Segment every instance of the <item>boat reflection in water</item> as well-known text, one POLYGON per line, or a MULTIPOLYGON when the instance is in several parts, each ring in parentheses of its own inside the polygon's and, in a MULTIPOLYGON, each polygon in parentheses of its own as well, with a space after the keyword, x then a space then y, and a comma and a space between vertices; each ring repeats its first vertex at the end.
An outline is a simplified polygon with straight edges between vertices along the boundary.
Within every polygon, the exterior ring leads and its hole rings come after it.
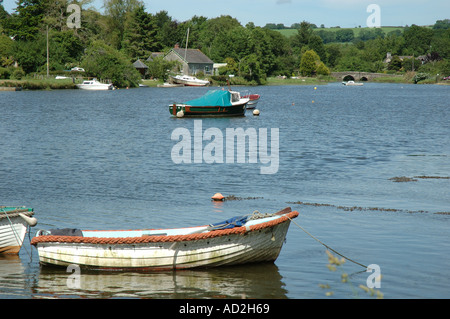
POLYGON ((135 272, 104 272, 81 270, 79 280, 79 287, 70 285, 73 274, 60 268, 46 267, 41 268, 35 293, 43 297, 65 298, 69 295, 84 298, 157 298, 161 299, 206 298, 233 298, 237 299, 246 298, 271 299, 271 298, 284 299, 287 293, 284 283, 277 267, 274 263, 251 264, 218 268, 213 268, 205 270, 191 270, 143 273, 135 272))
POLYGON ((23 291, 29 290, 27 283, 27 277, 25 273, 25 268, 19 255, 8 255, 0 254, 0 298, 4 298, 3 296, 9 297, 10 296, 19 296, 23 295, 23 291))

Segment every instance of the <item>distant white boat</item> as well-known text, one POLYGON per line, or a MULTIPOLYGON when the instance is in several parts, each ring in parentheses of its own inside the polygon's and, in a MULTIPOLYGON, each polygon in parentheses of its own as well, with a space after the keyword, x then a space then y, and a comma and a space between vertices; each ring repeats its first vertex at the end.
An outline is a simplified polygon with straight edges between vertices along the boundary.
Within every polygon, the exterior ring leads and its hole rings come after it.
POLYGON ((353 81, 348 81, 346 82, 342 82, 343 85, 348 86, 362 86, 365 84, 361 83, 357 83, 353 81))
POLYGON ((164 84, 158 84, 157 87, 162 88, 167 88, 178 87, 182 87, 185 85, 181 84, 174 84, 165 82, 164 84))
POLYGON ((207 80, 202 80, 197 78, 193 76, 182 75, 178 75, 176 76, 171 76, 173 83, 177 84, 181 84, 187 86, 207 86, 211 83, 207 80))
POLYGON ((107 84, 99 82, 98 80, 94 78, 93 80, 89 80, 83 81, 83 83, 82 84, 78 84, 76 85, 79 89, 88 90, 111 90, 113 89, 113 85, 111 84, 107 84))

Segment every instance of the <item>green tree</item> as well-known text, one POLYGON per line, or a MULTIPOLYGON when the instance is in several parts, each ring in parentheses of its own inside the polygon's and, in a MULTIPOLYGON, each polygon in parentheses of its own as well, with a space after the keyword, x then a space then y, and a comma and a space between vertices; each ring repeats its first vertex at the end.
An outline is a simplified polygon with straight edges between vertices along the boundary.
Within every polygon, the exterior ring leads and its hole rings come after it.
POLYGON ((322 40, 324 44, 335 42, 336 42, 336 32, 331 31, 327 30, 321 30, 323 29, 315 31, 315 35, 316 34, 321 37, 322 40))
POLYGON ((430 46, 431 44, 432 51, 438 53, 442 58, 446 59, 450 59, 450 28, 448 29, 438 29, 434 31, 434 34, 430 46))
POLYGON ((397 56, 395 56, 397 55, 393 56, 389 64, 388 65, 388 70, 390 70, 399 71, 402 67, 402 63, 401 59, 397 56))
POLYGON ((443 20, 437 20, 433 27, 434 30, 440 30, 438 29, 445 30, 450 29, 450 19, 445 19, 443 20))
POLYGON ((325 46, 325 50, 327 55, 327 61, 328 65, 332 68, 336 66, 338 61, 342 54, 341 55, 340 45, 338 44, 330 44, 325 46))
POLYGON ((247 52, 239 52, 242 47, 241 38, 245 30, 239 22, 239 21, 228 15, 223 15, 219 17, 207 20, 204 25, 203 32, 199 35, 200 41, 200 46, 202 47, 202 51, 212 59, 218 58, 218 61, 222 60, 226 57, 231 57, 237 60, 247 55, 247 52), (233 43, 231 38, 236 39, 238 43, 233 43), (234 51, 232 55, 229 54, 230 51, 234 51), (236 31, 236 35, 232 33, 236 31), (225 47, 227 44, 228 48, 225 47))
POLYGON ((2 34, 0 34, 0 67, 6 67, 10 66, 14 63, 13 56, 12 58, 13 53, 14 41, 7 36, 2 34))
POLYGON ((304 21, 302 22, 301 22, 296 35, 292 37, 291 41, 292 45, 293 48, 297 48, 297 52, 301 51, 302 47, 308 45, 310 38, 313 33, 313 31, 310 23, 305 21, 304 21))
POLYGON ((362 56, 362 51, 358 50, 356 46, 352 44, 348 44, 341 46, 341 57, 339 58, 335 67, 335 71, 370 71, 370 67, 371 65, 370 61, 365 60, 362 56))
POLYGON ((353 41, 354 37, 354 33, 352 29, 341 29, 337 31, 336 32, 336 40, 339 42, 349 42, 353 41))
POLYGON ((34 40, 20 41, 15 41, 13 48, 13 54, 14 58, 26 73, 34 72, 45 69, 46 61, 46 38, 42 35, 38 35, 39 37, 34 40))
POLYGON ((241 75, 248 81, 253 82, 256 84, 264 84, 266 76, 262 69, 257 55, 253 53, 248 56, 245 57, 245 58, 241 64, 241 75))
POLYGON ((157 79, 161 79, 165 82, 167 81, 168 77, 168 70, 172 70, 176 66, 178 62, 176 61, 167 61, 161 56, 160 56, 153 58, 151 61, 147 61, 146 64, 149 67, 148 72, 149 76, 157 79))
POLYGON ((416 25, 412 25, 412 26, 406 29, 403 36, 405 40, 405 45, 407 49, 409 54, 417 56, 429 53, 430 49, 430 45, 432 40, 433 34, 433 30, 429 28, 425 27, 421 27, 416 25))
POLYGON ((7 35, 14 37, 17 40, 32 40, 36 39, 42 27, 43 18, 48 9, 49 0, 18 0, 17 3, 16 12, 11 15, 2 21, 2 26, 7 35))
POLYGON ((328 69, 320 59, 320 58, 317 53, 313 50, 308 50, 302 55, 300 65, 300 73, 304 76, 314 76, 318 74, 323 75, 329 75, 330 73, 329 69, 328 69))
POLYGON ((421 62, 418 60, 414 58, 409 58, 411 59, 406 59, 402 61, 402 67, 404 71, 417 71, 421 65, 421 62))
POLYGON ((107 17, 107 33, 109 36, 109 42, 114 48, 120 49, 123 40, 125 28, 125 24, 128 17, 141 3, 139 0, 104 0, 105 13, 107 17))
POLYGON ((238 74, 239 71, 238 64, 233 58, 225 58, 224 62, 227 65, 219 69, 220 76, 221 75, 234 75, 238 74))
POLYGON ((122 43, 122 49, 128 56, 134 59, 139 58, 145 58, 149 57, 151 53, 157 49, 157 45, 155 36, 156 34, 156 22, 151 14, 146 12, 144 5, 138 5, 127 19, 124 29, 124 35, 122 43))
POLYGON ((178 43, 182 40, 179 36, 178 31, 178 23, 175 21, 173 21, 171 16, 169 16, 167 11, 161 11, 155 14, 155 19, 158 30, 157 37, 158 46, 158 50, 161 51, 166 48, 174 47, 174 45, 178 43))
POLYGON ((81 59, 84 49, 83 43, 78 36, 76 36, 73 30, 69 30, 57 32, 52 30, 49 35, 49 39, 50 61, 50 69, 57 70, 67 69, 77 65, 81 59))
POLYGON ((108 45, 102 41, 96 40, 87 49, 80 65, 84 67, 88 75, 94 76, 104 80, 111 80, 115 86, 122 87, 134 87, 138 86, 141 76, 139 72, 134 68, 127 57, 117 50, 108 45))
POLYGON ((310 38, 309 37, 308 45, 309 49, 314 50, 319 56, 322 61, 326 61, 327 59, 326 51, 324 46, 323 41, 318 35, 312 34, 310 38))
MULTIPOLYGON (((7 19, 9 17, 9 13, 6 11, 1 3, 1 0, 0 3, 0 28, 1 26, 1 24, 2 20, 7 19)), ((1 32, 1 29, 0 30, 1 32)))

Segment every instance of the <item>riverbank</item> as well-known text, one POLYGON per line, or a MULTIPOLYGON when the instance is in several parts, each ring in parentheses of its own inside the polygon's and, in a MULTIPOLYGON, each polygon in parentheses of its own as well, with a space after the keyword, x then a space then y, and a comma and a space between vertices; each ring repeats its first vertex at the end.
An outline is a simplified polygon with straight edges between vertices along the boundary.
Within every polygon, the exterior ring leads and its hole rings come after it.
MULTIPOLYGON (((71 78, 67 79, 47 79, 42 79, 7 80, 0 80, 0 88, 6 88, 2 90, 12 91, 17 90, 48 90, 71 89, 77 89, 76 85, 71 78)), ((297 77, 293 78, 273 77, 268 77, 264 85, 272 86, 283 85, 323 85, 335 82, 339 82, 339 80, 330 76, 325 77, 297 77)), ((368 82, 377 83, 396 83, 413 84, 414 82, 408 77, 384 77, 380 78, 376 78, 368 82)), ((142 80, 142 84, 151 87, 156 87, 164 83, 162 80, 142 80)), ((427 84, 450 85, 450 81, 423 80, 417 83, 420 84, 427 84)), ((231 81, 231 86, 252 86, 252 84, 240 81, 231 81)), ((211 86, 224 86, 227 84, 221 82, 213 81, 211 86)))
POLYGON ((24 90, 45 90, 68 89, 76 89, 76 86, 72 79, 56 79, 53 78, 49 79, 36 79, 14 80, 0 80, 0 87, 16 88, 20 88, 24 90))

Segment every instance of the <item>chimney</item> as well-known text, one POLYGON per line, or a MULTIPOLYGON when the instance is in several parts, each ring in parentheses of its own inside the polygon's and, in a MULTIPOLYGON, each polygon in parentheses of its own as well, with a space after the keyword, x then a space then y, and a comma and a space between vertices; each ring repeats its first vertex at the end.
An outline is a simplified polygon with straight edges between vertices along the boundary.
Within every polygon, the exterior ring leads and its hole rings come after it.
POLYGON ((179 47, 179 44, 177 42, 174 47, 176 49, 180 48, 179 47))

